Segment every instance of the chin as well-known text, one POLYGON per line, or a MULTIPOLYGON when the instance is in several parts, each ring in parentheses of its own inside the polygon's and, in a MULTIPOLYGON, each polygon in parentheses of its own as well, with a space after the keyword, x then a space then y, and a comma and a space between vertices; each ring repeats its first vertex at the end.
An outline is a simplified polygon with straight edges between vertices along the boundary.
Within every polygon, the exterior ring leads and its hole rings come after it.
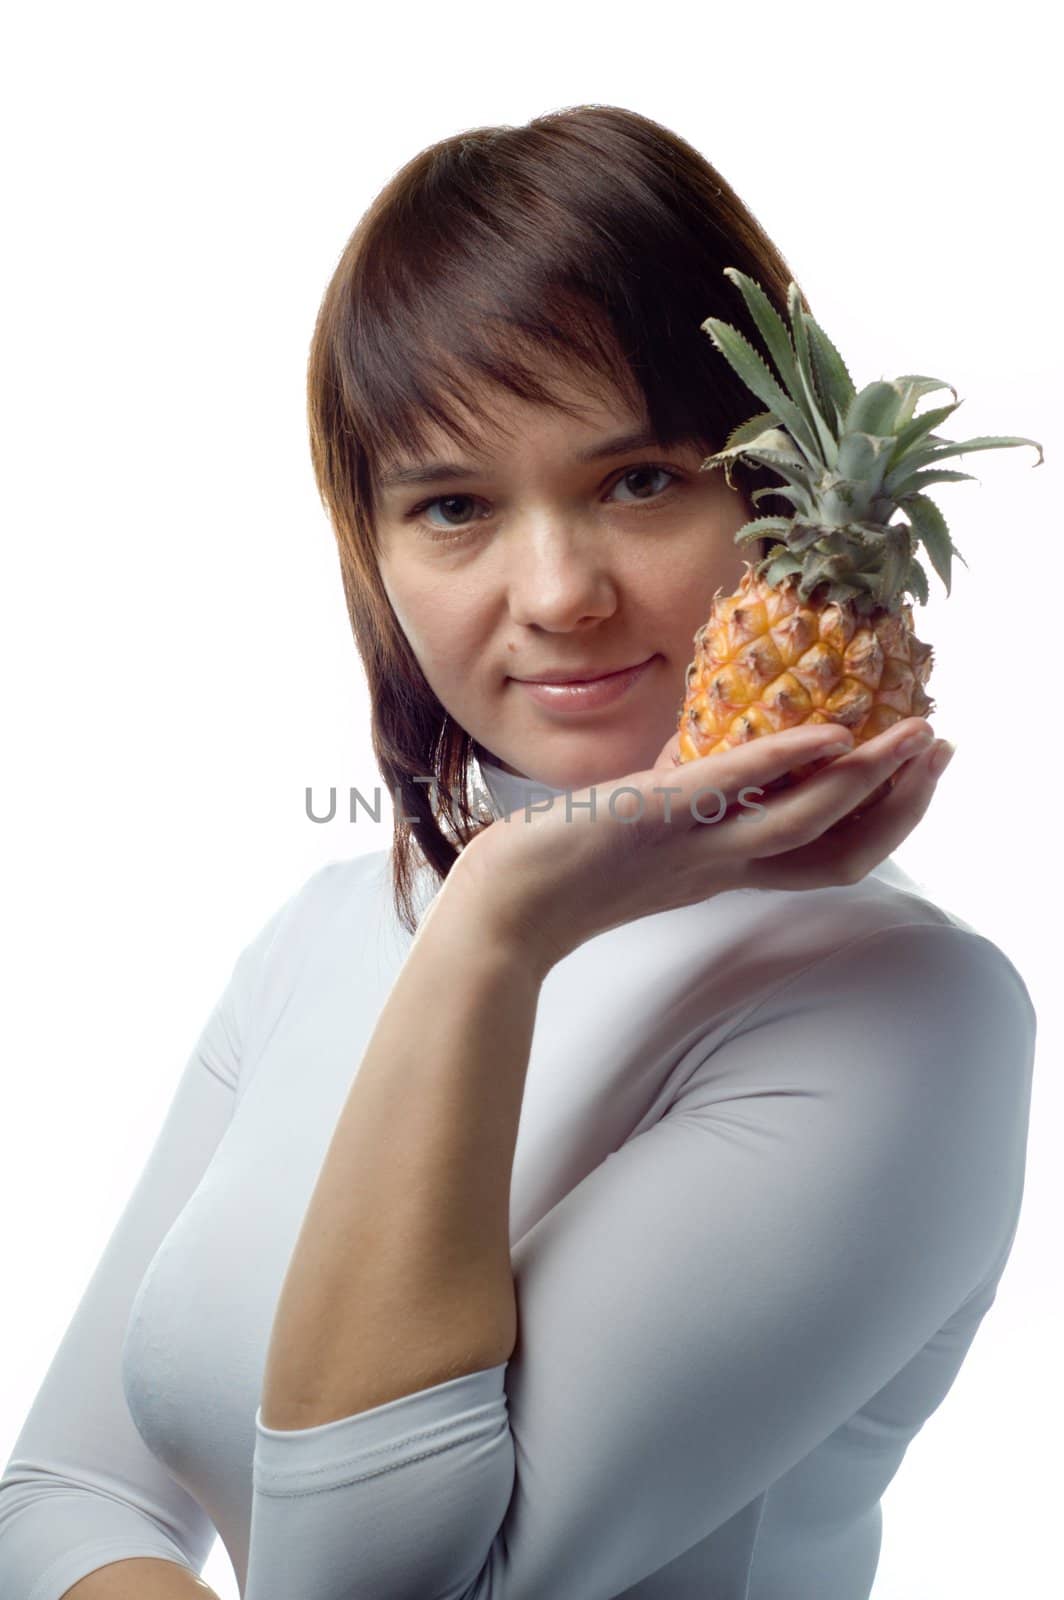
POLYGON ((587 752, 568 761, 545 762, 534 772, 527 776, 552 788, 576 791, 619 780, 637 772, 649 769, 666 739, 662 738, 656 745, 654 751, 644 759, 640 750, 619 751, 612 755, 596 752, 593 747, 594 741, 589 739, 587 752))

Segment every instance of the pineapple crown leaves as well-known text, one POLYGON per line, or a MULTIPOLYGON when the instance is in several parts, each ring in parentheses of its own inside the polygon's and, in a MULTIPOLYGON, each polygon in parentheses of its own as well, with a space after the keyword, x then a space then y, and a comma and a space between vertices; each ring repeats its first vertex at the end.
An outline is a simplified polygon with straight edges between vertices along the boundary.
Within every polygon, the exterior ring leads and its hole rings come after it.
POLYGON ((721 466, 732 489, 731 467, 738 458, 773 470, 784 483, 754 492, 753 500, 775 493, 795 506, 794 515, 756 518, 735 533, 736 542, 778 534, 780 540, 756 567, 773 586, 796 572, 800 576, 799 593, 806 600, 817 583, 828 581, 830 599, 850 599, 861 612, 878 606, 897 611, 907 592, 926 604, 929 587, 914 548, 921 542, 949 595, 953 555, 962 560, 939 508, 921 491, 935 482, 975 481, 970 474, 946 469, 926 470, 948 457, 986 449, 1032 444, 1043 462, 1043 447, 1031 438, 985 436, 954 443, 932 431, 961 405, 953 385, 916 373, 870 383, 858 391, 836 347, 804 307, 797 283, 789 283, 787 294, 788 329, 758 283, 731 266, 724 273, 739 290, 777 372, 737 329, 714 317, 701 326, 737 374, 767 408, 733 429, 721 451, 703 461, 701 471, 721 466), (925 394, 949 388, 954 402, 914 416, 916 405, 925 394), (909 517, 908 525, 889 520, 899 508, 909 517))

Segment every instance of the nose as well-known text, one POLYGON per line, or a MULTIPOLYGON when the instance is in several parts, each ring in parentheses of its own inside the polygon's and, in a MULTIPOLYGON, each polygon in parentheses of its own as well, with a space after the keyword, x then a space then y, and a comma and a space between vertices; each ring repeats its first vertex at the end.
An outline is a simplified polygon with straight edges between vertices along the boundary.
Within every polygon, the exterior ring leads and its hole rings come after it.
POLYGON ((514 621, 525 626, 538 626, 549 631, 563 631, 612 615, 617 605, 617 588, 601 546, 590 535, 581 535, 578 530, 556 523, 528 528, 519 543, 520 555, 514 559, 509 581, 509 610, 514 621))

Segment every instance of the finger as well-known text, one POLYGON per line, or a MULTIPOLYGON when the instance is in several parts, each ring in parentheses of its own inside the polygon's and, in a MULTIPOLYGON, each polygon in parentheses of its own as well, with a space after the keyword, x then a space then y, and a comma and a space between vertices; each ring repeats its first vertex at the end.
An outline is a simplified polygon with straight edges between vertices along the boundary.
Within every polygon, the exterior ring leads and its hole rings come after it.
POLYGON ((930 806, 938 781, 930 769, 932 747, 906 760, 894 774, 893 788, 858 818, 846 816, 809 844, 751 864, 749 881, 756 886, 795 889, 855 884, 888 857, 918 824, 930 806))
POLYGON ((682 788, 680 803, 683 807, 701 791, 708 796, 713 791, 724 795, 730 805, 743 788, 766 788, 773 780, 802 768, 833 750, 853 752, 853 735, 841 725, 806 723, 789 729, 756 737, 722 752, 707 755, 681 765, 672 776, 672 784, 682 788))
POLYGON ((794 788, 773 797, 765 811, 739 819, 748 827, 757 822, 757 838, 747 843, 746 854, 752 859, 761 859, 808 845, 855 809, 861 801, 888 780, 912 754, 905 746, 916 735, 926 739, 929 746, 933 741, 933 732, 921 718, 904 719, 885 733, 839 757, 794 788))

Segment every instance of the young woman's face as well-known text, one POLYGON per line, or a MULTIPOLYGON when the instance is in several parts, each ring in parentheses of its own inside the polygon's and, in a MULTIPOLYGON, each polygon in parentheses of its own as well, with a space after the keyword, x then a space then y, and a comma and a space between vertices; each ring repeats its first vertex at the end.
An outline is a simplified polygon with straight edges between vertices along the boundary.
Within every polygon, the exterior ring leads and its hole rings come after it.
POLYGON ((725 481, 722 469, 697 471, 706 453, 695 445, 664 450, 652 443, 582 461, 615 436, 636 430, 643 419, 622 404, 567 385, 564 397, 580 400, 580 421, 498 390, 491 401, 499 432, 483 440, 474 460, 440 432, 433 432, 430 460, 462 463, 462 473, 404 486, 382 484, 379 517, 382 579, 390 602, 431 688, 448 713, 505 769, 558 789, 578 789, 649 768, 676 728, 697 629, 706 621, 716 588, 731 592, 758 546, 734 544, 734 533, 757 513, 725 481), (613 671, 649 660, 649 666, 619 700, 608 706, 575 712, 540 704, 520 680, 561 672, 576 676, 613 671))

